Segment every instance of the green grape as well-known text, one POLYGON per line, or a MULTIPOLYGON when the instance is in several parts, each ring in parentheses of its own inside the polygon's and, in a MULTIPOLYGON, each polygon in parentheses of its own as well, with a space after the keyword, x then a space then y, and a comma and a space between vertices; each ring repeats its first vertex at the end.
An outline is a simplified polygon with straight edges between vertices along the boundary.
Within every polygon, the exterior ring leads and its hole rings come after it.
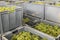
POLYGON ((56 24, 54 27, 55 31, 56 30, 59 28, 56 24))
POLYGON ((29 32, 24 31, 22 32, 21 32, 16 35, 17 34, 13 35, 11 40, 37 40, 44 39, 36 35, 32 34, 29 32))
POLYGON ((45 38, 41 39, 44 40, 48 40, 45 38))
POLYGON ((17 40, 23 40, 23 38, 22 37, 18 37, 17 40))
POLYGON ((57 31, 60 36, 60 29, 57 30, 57 31))
POLYGON ((39 37, 36 35, 32 35, 33 40, 39 40, 39 37))
POLYGON ((40 24, 37 24, 34 28, 40 31, 48 34, 49 35, 56 37, 59 35, 60 35, 60 29, 57 25, 53 26, 51 26, 48 24, 42 23, 38 23, 40 24))
POLYGON ((17 39, 16 35, 12 35, 14 36, 10 39, 13 40, 17 40, 17 39))
POLYGON ((30 21, 30 19, 28 18, 24 18, 23 20, 25 23, 30 21))

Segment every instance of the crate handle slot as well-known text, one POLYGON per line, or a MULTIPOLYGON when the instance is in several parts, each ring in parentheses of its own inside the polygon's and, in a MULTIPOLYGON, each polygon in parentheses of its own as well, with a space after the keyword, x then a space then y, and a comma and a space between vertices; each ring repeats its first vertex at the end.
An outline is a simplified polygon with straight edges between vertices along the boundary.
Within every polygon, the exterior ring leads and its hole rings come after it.
POLYGON ((14 30, 16 31, 12 32, 13 34, 18 33, 18 30, 14 30))

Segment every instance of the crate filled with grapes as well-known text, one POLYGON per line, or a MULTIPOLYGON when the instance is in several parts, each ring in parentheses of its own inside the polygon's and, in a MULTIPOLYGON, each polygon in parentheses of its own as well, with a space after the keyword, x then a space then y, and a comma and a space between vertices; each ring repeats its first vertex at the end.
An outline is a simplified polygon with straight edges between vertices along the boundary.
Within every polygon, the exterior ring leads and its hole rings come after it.
POLYGON ((60 28, 57 24, 55 25, 52 24, 52 25, 45 21, 46 22, 41 22, 36 24, 33 28, 39 32, 41 34, 42 32, 43 37, 49 38, 47 39, 49 40, 60 40, 59 38, 60 36, 60 28))
POLYGON ((20 28, 19 28, 13 31, 11 31, 5 34, 4 37, 8 40, 47 40, 47 38, 43 38, 37 35, 37 34, 33 29, 33 32, 30 28, 26 27, 27 28, 22 27, 20 28))

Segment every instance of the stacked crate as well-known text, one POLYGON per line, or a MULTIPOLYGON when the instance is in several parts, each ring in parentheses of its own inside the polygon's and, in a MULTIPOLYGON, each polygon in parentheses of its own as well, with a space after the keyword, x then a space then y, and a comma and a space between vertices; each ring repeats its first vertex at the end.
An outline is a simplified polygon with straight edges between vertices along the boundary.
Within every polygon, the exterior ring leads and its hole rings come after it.
MULTIPOLYGON (((21 7, 16 6, 15 10, 13 11, 15 12, 9 13, 9 11, 0 12, 0 27, 2 32, 4 33, 12 30, 13 29, 18 28, 16 27, 22 26, 22 21, 23 15, 23 11, 21 7)), ((11 7, 11 5, 8 5, 8 7, 11 7)))

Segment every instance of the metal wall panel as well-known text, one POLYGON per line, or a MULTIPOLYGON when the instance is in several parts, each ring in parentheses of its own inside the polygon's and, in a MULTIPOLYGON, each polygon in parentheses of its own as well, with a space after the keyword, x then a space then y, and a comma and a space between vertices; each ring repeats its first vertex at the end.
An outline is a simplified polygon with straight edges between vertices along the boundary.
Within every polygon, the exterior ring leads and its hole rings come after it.
POLYGON ((45 19, 53 22, 60 23, 60 7, 58 7, 46 5, 45 10, 45 19))

